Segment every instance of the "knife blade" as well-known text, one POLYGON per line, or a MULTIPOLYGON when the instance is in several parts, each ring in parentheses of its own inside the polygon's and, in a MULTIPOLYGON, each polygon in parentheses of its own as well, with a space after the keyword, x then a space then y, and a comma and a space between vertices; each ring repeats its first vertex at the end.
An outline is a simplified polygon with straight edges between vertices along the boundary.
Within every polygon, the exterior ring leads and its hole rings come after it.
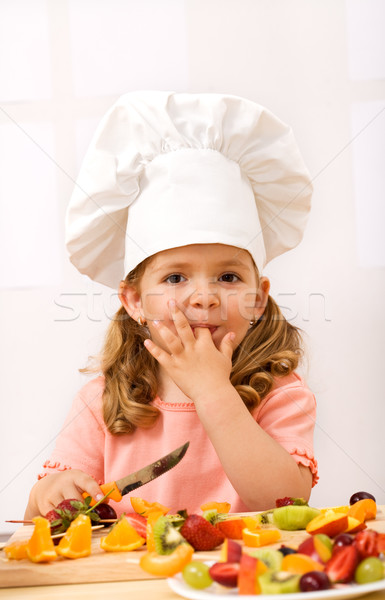
MULTIPOLYGON (((105 495, 109 493, 108 498, 120 502, 123 496, 153 480, 176 466, 183 458, 189 446, 189 442, 186 442, 185 444, 154 462, 118 480, 100 485, 102 491, 105 495)), ((88 496, 86 492, 82 494, 84 498, 88 496)), ((92 499, 91 506, 96 502, 92 499)))

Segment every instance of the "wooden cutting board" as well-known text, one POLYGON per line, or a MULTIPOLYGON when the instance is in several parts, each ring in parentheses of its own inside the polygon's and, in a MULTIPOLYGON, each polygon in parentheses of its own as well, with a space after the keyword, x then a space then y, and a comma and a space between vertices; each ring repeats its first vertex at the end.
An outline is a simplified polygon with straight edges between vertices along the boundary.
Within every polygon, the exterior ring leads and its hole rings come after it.
MULTIPOLYGON (((100 538, 106 534, 104 530, 93 531, 92 552, 89 557, 71 560, 60 557, 53 562, 36 564, 31 562, 27 559, 17 561, 7 559, 4 552, 0 551, 0 588, 45 585, 55 585, 64 584, 143 580, 157 578, 142 570, 139 564, 140 556, 147 550, 141 549, 130 552, 105 552, 100 547, 100 538)), ((292 532, 282 531, 282 539, 276 544, 268 546, 272 548, 278 547, 282 544, 296 546, 308 535, 303 531, 292 532)), ((368 526, 380 532, 385 532, 384 506, 374 521, 368 522, 368 526)), ((32 532, 34 526, 27 526, 19 529, 12 537, 12 541, 28 539, 32 532)), ((196 552, 194 558, 202 560, 218 560, 220 551, 196 552)))
MULTIPOLYGON (((91 556, 78 559, 68 559, 61 557, 52 562, 35 564, 27 559, 17 560, 10 560, 6 558, 4 551, 0 552, 0 588, 11 587, 81 583, 140 580, 157 578, 145 572, 139 565, 140 556, 146 551, 145 547, 131 552, 106 552, 100 548, 100 538, 107 533, 100 531, 93 532, 91 551, 91 556)), ((29 538, 33 530, 33 525, 19 529, 10 540, 16 541, 29 538)), ((203 560, 215 560, 220 552, 200 552, 196 554, 203 560)))

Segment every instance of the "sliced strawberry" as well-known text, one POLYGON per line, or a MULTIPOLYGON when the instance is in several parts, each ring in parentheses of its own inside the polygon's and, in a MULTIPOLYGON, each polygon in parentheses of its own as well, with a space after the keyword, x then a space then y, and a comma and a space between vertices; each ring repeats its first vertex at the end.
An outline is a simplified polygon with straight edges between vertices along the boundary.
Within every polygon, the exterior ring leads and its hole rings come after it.
POLYGON ((180 530, 180 532, 187 542, 193 546, 195 550, 212 550, 224 542, 225 536, 214 526, 203 517, 199 515, 192 514, 188 516, 180 530))
POLYGON ((126 513, 125 516, 130 523, 134 528, 139 535, 145 539, 146 539, 147 525, 147 519, 141 515, 137 513, 126 513))
POLYGON ((326 564, 325 571, 333 583, 349 583, 353 578, 355 569, 359 561, 359 555, 357 549, 354 545, 336 547, 336 552, 333 551, 332 556, 326 564))
POLYGON ((378 534, 375 530, 367 529, 359 532, 354 539, 353 544, 357 549, 361 560, 368 557, 373 556, 377 557, 379 553, 377 545, 377 540, 378 534))
POLYGON ((216 582, 226 587, 231 588, 237 587, 238 576, 240 567, 239 563, 225 562, 218 562, 210 567, 209 572, 211 578, 216 582))

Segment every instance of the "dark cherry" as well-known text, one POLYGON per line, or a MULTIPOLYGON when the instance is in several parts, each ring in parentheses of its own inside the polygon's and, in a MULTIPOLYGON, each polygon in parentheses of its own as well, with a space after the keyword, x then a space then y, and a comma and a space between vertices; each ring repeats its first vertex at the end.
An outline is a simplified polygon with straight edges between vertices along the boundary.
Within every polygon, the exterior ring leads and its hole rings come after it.
POLYGON ((349 501, 351 505, 361 500, 366 499, 371 499, 376 502, 376 501, 375 497, 371 494, 367 492, 363 491, 359 491, 361 492, 357 492, 352 495, 349 501))
POLYGON ((301 592, 306 592, 326 590, 331 587, 331 583, 327 574, 321 571, 311 571, 302 575, 299 583, 301 592))
MULTIPOLYGON (((112 508, 109 504, 103 503, 101 503, 93 509, 93 512, 97 513, 101 520, 108 519, 117 519, 117 514, 113 507, 112 508)), ((111 523, 106 523, 105 526, 107 527, 111 526, 111 523)))
POLYGON ((347 533, 342 533, 338 535, 337 535, 334 540, 334 547, 343 546, 347 546, 352 544, 354 538, 350 535, 347 533))
POLYGON ((289 554, 293 554, 298 552, 294 549, 283 545, 282 544, 280 548, 277 549, 282 553, 283 556, 285 556, 289 554))

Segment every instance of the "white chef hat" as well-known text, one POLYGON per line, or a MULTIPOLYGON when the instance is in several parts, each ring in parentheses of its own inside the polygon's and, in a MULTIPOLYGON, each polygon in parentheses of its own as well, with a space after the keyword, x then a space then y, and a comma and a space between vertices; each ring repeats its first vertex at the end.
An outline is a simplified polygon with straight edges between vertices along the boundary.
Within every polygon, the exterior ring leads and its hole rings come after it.
POLYGON ((112 106, 99 125, 84 160, 68 209, 66 223, 66 243, 71 261, 79 271, 94 280, 114 288, 140 262, 159 251, 191 244, 220 243, 248 250, 260 271, 271 259, 296 246, 301 240, 309 211, 312 188, 309 175, 300 154, 291 129, 263 107, 243 98, 220 94, 195 94, 145 91, 125 94, 112 106))

